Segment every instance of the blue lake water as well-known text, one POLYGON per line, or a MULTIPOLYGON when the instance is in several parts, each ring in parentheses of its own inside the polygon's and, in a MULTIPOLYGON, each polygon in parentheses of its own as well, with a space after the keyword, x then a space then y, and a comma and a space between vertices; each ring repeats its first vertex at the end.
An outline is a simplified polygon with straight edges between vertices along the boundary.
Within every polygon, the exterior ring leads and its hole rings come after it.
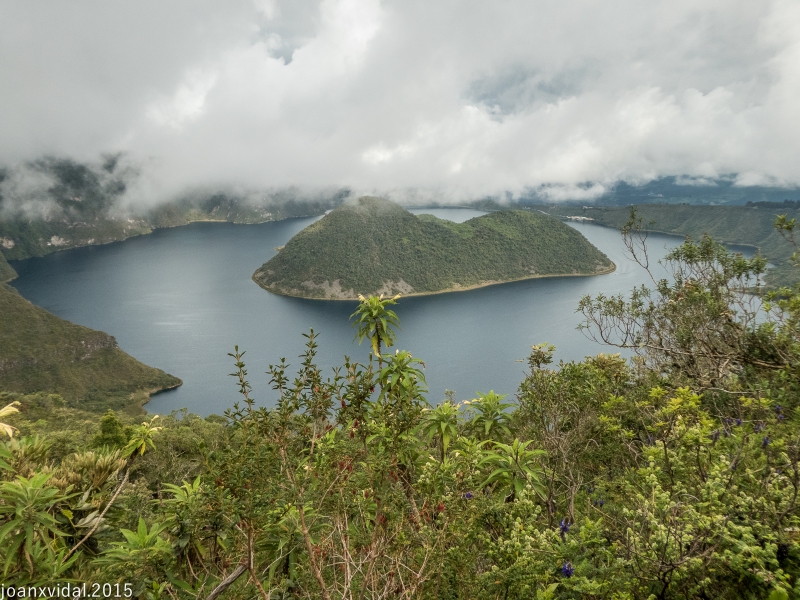
MULTIPOLYGON (((226 223, 195 223, 107 245, 76 249, 12 263, 20 277, 11 283, 26 298, 65 319, 115 335, 121 348, 141 361, 182 378, 183 387, 156 395, 147 406, 148 412, 165 413, 185 407, 201 415, 221 413, 239 399, 228 354, 237 345, 248 352, 245 357, 256 401, 269 405, 274 397, 265 370, 283 356, 296 365, 303 348, 303 334, 311 328, 320 333, 319 364, 329 368, 342 363, 345 353, 355 360, 367 360, 368 349, 353 342, 354 331, 348 320, 357 303, 307 300, 271 295, 250 280, 253 272, 299 231, 316 219, 303 218, 255 225, 237 225, 226 223)), ((585 223, 570 223, 618 265, 615 273, 601 276, 535 279, 456 293, 401 299, 396 308, 402 326, 397 345, 425 361, 431 402, 442 400, 446 389, 455 390, 459 399, 472 398, 476 390, 513 394, 524 376, 524 362, 533 344, 549 341, 557 346, 556 359, 575 360, 610 349, 591 342, 575 329, 581 318, 574 312, 582 295, 627 293, 634 286, 651 281, 643 270, 624 256, 620 235, 616 230, 585 223)), ((461 222, 483 213, 469 209, 414 210, 461 222)), ((680 238, 650 235, 651 257, 657 259, 680 242, 680 238)))

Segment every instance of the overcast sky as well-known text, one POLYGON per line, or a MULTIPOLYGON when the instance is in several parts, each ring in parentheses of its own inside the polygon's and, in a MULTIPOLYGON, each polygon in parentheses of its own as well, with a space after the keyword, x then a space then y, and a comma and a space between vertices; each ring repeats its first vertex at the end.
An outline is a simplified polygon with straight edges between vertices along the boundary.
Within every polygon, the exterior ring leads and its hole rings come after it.
POLYGON ((594 195, 621 179, 635 184, 666 175, 681 175, 697 182, 734 173, 740 184, 793 185, 800 183, 800 2, 789 0, 459 0, 223 0, 169 0, 36 2, 0 0, 0 164, 12 165, 48 154, 95 162, 104 153, 122 152, 142 172, 142 193, 160 198, 193 186, 234 184, 256 188, 348 186, 356 191, 457 198, 547 189, 553 198, 594 195))

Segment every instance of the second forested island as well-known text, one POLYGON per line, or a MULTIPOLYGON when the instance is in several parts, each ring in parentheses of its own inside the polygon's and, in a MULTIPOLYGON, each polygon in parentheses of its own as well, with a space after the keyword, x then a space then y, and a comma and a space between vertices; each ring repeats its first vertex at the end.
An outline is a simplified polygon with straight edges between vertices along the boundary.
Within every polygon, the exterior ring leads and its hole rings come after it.
POLYGON ((254 281, 269 292, 297 297, 342 300, 356 299, 359 294, 385 294, 422 295, 462 290, 535 277, 602 274, 614 271, 615 265, 575 229, 550 216, 526 211, 498 211, 459 224, 428 215, 416 216, 388 200, 363 196, 334 210, 293 237, 278 254, 259 268, 253 275, 254 281))

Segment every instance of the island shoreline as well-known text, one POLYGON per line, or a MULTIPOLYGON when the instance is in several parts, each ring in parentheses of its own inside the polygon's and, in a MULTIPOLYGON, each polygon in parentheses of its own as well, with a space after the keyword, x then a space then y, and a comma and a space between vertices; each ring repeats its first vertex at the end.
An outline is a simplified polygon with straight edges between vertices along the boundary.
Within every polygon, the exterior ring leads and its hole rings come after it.
MULTIPOLYGON (((491 282, 456 288, 452 288, 430 292, 425 292, 405 294, 401 294, 401 298, 422 297, 452 293, 465 292, 493 286, 536 279, 574 277, 590 277, 610 274, 616 271, 617 265, 611 260, 611 267, 594 273, 574 273, 533 275, 521 278, 491 282)), ((349 302, 358 301, 359 297, 347 298, 330 298, 312 297, 286 293, 281 291, 277 291, 264 286, 256 279, 254 274, 251 278, 258 286, 266 291, 275 295, 299 299, 329 302, 349 302)))
POLYGON ((149 413, 146 407, 153 397, 163 392, 174 390, 183 385, 183 380, 176 377, 179 383, 165 387, 160 387, 137 390, 130 395, 131 403, 121 410, 133 416, 149 415, 149 413))

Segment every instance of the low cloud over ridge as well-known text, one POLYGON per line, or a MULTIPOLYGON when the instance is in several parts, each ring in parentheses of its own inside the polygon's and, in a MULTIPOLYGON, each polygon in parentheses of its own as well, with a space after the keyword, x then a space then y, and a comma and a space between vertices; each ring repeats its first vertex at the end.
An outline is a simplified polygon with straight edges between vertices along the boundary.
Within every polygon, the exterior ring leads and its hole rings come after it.
POLYGON ((353 0, 107 3, 80 0, 66 4, 3 3, 0 19, 0 164, 12 165, 50 155, 95 162, 103 153, 123 153, 139 173, 138 184, 130 186, 129 203, 172 197, 191 187, 237 185, 249 188, 348 188, 357 193, 384 193, 400 198, 471 199, 487 195, 521 195, 533 190, 553 199, 597 197, 620 180, 635 184, 674 174, 686 181, 709 181, 734 173, 740 185, 796 186, 800 181, 800 4, 786 0, 758 2, 729 0, 640 2, 635 0, 557 2, 512 0, 504 3, 353 0))

